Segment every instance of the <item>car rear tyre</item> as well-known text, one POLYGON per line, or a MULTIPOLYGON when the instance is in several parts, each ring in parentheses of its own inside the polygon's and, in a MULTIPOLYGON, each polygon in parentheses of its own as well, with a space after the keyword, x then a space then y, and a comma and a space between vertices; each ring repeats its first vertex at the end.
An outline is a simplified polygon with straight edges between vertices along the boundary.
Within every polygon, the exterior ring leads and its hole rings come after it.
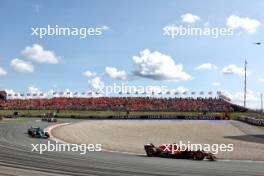
POLYGON ((198 152, 195 152, 194 157, 195 160, 203 160, 205 157, 204 153, 200 151, 196 151, 198 152))
POLYGON ((146 152, 148 157, 153 157, 154 155, 154 150, 152 149, 148 149, 146 152))
POLYGON ((48 132, 45 132, 45 135, 48 139, 50 136, 48 132))

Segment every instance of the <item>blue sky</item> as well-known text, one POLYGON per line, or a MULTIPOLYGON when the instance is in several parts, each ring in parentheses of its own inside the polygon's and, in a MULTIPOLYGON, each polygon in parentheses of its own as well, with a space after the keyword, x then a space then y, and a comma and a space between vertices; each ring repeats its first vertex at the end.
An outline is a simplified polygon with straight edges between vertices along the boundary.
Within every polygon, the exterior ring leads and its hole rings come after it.
POLYGON ((164 85, 172 89, 183 87, 191 91, 209 91, 226 90, 234 101, 241 103, 241 92, 243 92, 243 77, 241 72, 246 57, 250 73, 248 77, 249 101, 258 102, 259 93, 264 91, 264 74, 263 70, 264 60, 263 45, 255 45, 251 43, 264 41, 264 16, 263 12, 264 2, 260 0, 230 1, 226 0, 218 1, 195 0, 186 2, 175 0, 166 1, 156 0, 96 1, 53 1, 23 0, 19 1, 3 0, 0 4, 0 88, 24 92, 28 91, 29 86, 42 91, 53 89, 60 91, 67 89, 74 91, 84 91, 93 89, 93 83, 103 82, 107 85, 123 82, 130 85, 164 85), (41 38, 31 35, 31 28, 47 27, 47 25, 73 28, 91 27, 98 28, 105 26, 101 36, 89 36, 83 39, 71 36, 45 36, 41 38), (207 27, 211 28, 232 27, 234 35, 230 36, 221 36, 215 39, 210 36, 179 36, 172 38, 163 35, 164 27, 181 25, 202 28, 207 27), (53 59, 57 59, 58 63, 50 63, 43 58, 46 54, 53 59), (190 79, 183 79, 181 73, 189 75, 190 79), (182 70, 174 71, 180 63, 183 67, 182 70), (195 70, 197 66, 205 64, 203 69, 195 70), (87 71, 97 73, 90 75, 83 75, 87 71), (228 26, 227 22, 229 17, 234 17, 228 26), (21 70, 21 64, 18 60, 26 63, 21 70), (190 19, 184 19, 185 14, 189 14, 190 19), (141 55, 143 51, 149 51, 145 56, 141 55), (139 58, 138 63, 134 61, 135 56, 139 58), (150 60, 156 58, 159 64, 150 60), (170 73, 165 73, 166 68, 170 73), (232 63, 234 67, 229 67, 232 63), (170 64, 171 59, 174 63, 170 64), (28 52, 25 51, 28 46, 28 52))

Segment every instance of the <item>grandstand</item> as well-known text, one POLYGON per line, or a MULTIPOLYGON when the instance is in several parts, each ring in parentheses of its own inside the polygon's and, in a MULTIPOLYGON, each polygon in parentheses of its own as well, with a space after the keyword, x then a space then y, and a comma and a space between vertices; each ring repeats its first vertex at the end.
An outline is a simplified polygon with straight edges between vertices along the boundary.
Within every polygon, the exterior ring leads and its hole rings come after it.
POLYGON ((242 107, 232 104, 227 101, 220 98, 165 98, 143 97, 105 97, 83 98, 74 98, 58 97, 60 98, 42 99, 4 99, 0 100, 0 109, 3 110, 82 110, 105 111, 155 111, 192 112, 223 112, 246 111, 242 107))

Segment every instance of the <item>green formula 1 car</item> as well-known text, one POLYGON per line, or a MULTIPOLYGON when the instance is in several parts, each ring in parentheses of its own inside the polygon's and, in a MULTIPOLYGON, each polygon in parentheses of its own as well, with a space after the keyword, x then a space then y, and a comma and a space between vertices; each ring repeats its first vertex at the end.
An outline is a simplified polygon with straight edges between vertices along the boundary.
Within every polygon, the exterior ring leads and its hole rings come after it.
POLYGON ((42 128, 38 127, 30 127, 28 130, 28 134, 30 137, 39 138, 44 138, 46 139, 50 137, 49 133, 48 132, 44 132, 44 130, 42 128))

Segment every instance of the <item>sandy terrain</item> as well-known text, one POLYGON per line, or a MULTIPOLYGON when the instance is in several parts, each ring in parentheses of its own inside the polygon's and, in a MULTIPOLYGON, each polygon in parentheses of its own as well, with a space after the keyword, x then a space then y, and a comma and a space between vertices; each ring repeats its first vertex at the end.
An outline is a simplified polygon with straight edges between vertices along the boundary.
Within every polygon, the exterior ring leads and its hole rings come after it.
POLYGON ((147 143, 160 144, 177 143, 181 140, 185 143, 189 142, 197 144, 234 144, 234 151, 230 152, 219 152, 216 156, 223 159, 234 159, 257 160, 264 160, 264 142, 263 138, 249 136, 231 123, 231 121, 160 121, 154 120, 150 121, 120 120, 107 121, 102 120, 100 121, 87 121, 54 128, 52 132, 53 135, 62 140, 70 143, 85 144, 102 144, 103 149, 144 154, 143 145, 147 143))

